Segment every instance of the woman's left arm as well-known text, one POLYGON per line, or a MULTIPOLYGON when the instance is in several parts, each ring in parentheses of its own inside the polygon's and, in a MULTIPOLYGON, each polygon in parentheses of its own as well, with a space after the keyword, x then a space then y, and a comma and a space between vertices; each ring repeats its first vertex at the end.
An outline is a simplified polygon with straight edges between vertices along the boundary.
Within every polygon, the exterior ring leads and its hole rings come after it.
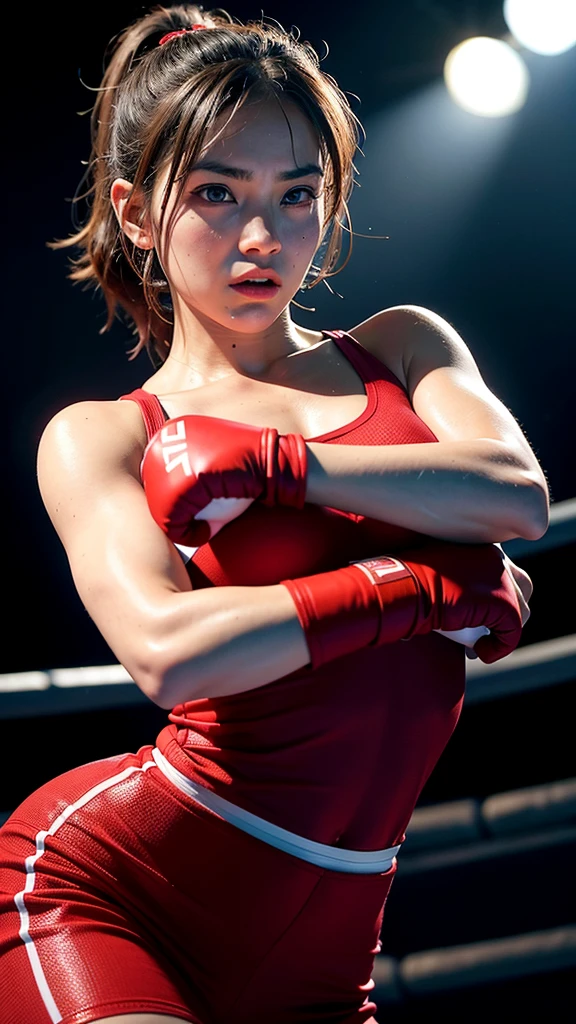
POLYGON ((381 311, 364 324, 358 340, 393 371, 405 387, 416 414, 431 428, 439 443, 363 446, 308 443, 308 480, 306 498, 308 502, 353 512, 446 540, 477 543, 501 542, 518 537, 535 541, 545 533, 548 524, 549 498, 545 476, 521 429, 511 413, 487 387, 466 344, 450 324, 434 312, 417 306, 401 306, 381 311))

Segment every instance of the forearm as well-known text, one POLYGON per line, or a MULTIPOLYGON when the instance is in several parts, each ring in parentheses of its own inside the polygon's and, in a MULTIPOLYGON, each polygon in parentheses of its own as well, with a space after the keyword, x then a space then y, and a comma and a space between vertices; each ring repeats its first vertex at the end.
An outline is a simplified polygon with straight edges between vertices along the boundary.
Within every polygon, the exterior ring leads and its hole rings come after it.
POLYGON ((209 697, 219 697, 243 692, 263 686, 309 664, 310 657, 303 630, 299 622, 294 603, 287 589, 279 584, 260 587, 221 587, 183 593, 172 594, 156 627, 157 634, 153 641, 158 683, 154 700, 163 707, 171 708, 180 702, 209 697))
POLYGON ((161 682, 154 699, 165 708, 196 699, 222 697, 256 689, 309 665, 314 670, 337 659, 374 645, 394 643, 436 630, 451 633, 488 627, 473 639, 482 660, 493 661, 511 652, 519 641, 522 625, 520 594, 497 545, 432 543, 404 553, 402 559, 380 555, 333 570, 263 587, 226 587, 172 594, 162 612, 163 634, 156 634, 156 664, 161 682))
POLYGON ((308 443, 308 476, 306 501, 351 512, 409 528, 442 539, 472 543, 501 542, 519 536, 535 540, 545 531, 547 522, 547 495, 542 475, 513 455, 503 442, 489 439, 471 441, 382 446, 355 446, 308 443))

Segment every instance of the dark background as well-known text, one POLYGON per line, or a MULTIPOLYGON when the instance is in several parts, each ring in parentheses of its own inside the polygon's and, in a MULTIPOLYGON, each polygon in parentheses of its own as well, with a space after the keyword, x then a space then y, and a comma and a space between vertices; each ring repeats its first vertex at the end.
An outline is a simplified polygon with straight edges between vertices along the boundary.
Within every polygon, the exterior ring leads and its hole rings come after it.
MULTIPOLYGON (((576 49, 549 59, 522 51, 532 79, 526 107, 509 118, 485 119, 466 114, 448 99, 441 75, 445 57, 455 44, 472 35, 506 36, 501 0, 376 0, 356 5, 277 0, 263 15, 299 29, 321 55, 323 69, 335 77, 367 131, 350 209, 356 236, 351 261, 331 283, 336 296, 323 287, 297 297, 316 313, 291 307, 295 322, 313 329, 349 328, 388 306, 409 302, 433 309, 452 323, 469 345, 489 385, 519 419, 546 472, 554 503, 576 497, 575 430, 574 266, 576 151, 576 49)), ((112 36, 146 9, 141 5, 118 2, 88 6, 71 3, 40 5, 2 27, 5 64, 12 59, 3 107, 4 351, 2 401, 8 435, 2 530, 6 593, 0 673, 111 663, 115 660, 76 596, 63 550, 40 501, 35 478, 36 449, 44 425, 58 409, 82 399, 113 399, 139 385, 152 371, 146 355, 127 361, 133 338, 122 323, 103 336, 104 301, 66 281, 67 254, 48 250, 46 243, 72 231, 71 202, 89 152, 88 117, 76 113, 91 107, 91 92, 101 78, 103 50, 112 36)), ((409 847, 402 853, 382 932, 383 953, 399 958, 412 951, 561 927, 574 921, 574 832, 555 833, 551 826, 495 855, 490 838, 440 867, 409 872, 409 847)), ((573 681, 465 707, 459 725, 422 793, 419 804, 440 804, 553 783, 574 776, 573 681)), ((0 818, 38 786, 76 765, 153 742, 167 715, 153 703, 43 715, 31 700, 30 712, 0 722, 0 818)), ((379 1019, 465 1021, 492 1019, 573 1019, 574 970, 410 1000, 400 1007, 382 1007, 379 1019)), ((575 577, 575 543, 519 559, 535 581, 531 616, 522 645, 574 633, 572 592, 563 583, 575 577)), ((237 3, 225 9, 242 21, 262 15, 259 4, 237 3)))
MULTIPOLYGON (((354 228, 358 233, 350 263, 330 284, 342 298, 323 287, 298 295, 303 305, 316 307, 315 314, 291 307, 295 321, 309 328, 349 328, 384 307, 408 302, 432 308, 452 323, 470 346, 488 383, 520 420, 547 474, 554 502, 576 496, 574 457, 574 233, 576 49, 548 59, 522 51, 532 78, 526 107, 510 118, 484 119, 462 112, 448 99, 441 74, 450 47, 473 34, 506 35, 500 2, 425 2, 398 0, 339 7, 325 0, 315 4, 277 1, 271 8, 240 2, 226 9, 242 20, 263 15, 297 27, 323 57, 322 66, 348 94, 368 136, 356 161, 358 183, 350 205, 354 228)), ((131 334, 120 322, 103 336, 104 303, 66 280, 67 253, 49 251, 47 241, 67 235, 72 229, 70 202, 89 152, 88 116, 77 116, 92 105, 91 87, 98 85, 104 49, 111 36, 146 8, 119 1, 81 9, 77 4, 42 5, 4 32, 4 47, 12 50, 15 63, 4 106, 6 150, 3 188, 5 224, 3 406, 8 433, 3 558, 7 581, 1 672, 105 663, 115 660, 76 597, 64 553, 40 502, 35 479, 35 452, 44 425, 59 408, 81 399, 112 399, 140 384, 152 371, 146 355, 128 362, 131 334)), ((544 625, 533 610, 533 639, 544 625)), ((572 629, 558 622, 552 636, 572 629)), ((551 601, 542 595, 541 616, 551 601)))

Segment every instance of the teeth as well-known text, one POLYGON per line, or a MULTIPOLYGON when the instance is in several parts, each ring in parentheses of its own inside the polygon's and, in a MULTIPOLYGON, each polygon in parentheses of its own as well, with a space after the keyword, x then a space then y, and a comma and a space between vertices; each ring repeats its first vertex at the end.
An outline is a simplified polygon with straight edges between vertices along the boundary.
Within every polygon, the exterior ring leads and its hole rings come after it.
POLYGON ((253 283, 259 284, 270 283, 269 279, 247 279, 241 283, 250 283, 255 284, 253 283))

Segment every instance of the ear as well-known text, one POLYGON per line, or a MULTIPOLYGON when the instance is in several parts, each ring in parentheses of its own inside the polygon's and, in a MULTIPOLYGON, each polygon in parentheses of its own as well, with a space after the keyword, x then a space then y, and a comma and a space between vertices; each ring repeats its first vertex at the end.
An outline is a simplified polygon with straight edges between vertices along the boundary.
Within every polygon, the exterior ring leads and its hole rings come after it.
POLYGON ((121 228, 128 237, 137 247, 147 250, 154 248, 151 217, 141 194, 134 191, 133 185, 127 179, 117 178, 112 184, 110 194, 111 201, 121 228))

